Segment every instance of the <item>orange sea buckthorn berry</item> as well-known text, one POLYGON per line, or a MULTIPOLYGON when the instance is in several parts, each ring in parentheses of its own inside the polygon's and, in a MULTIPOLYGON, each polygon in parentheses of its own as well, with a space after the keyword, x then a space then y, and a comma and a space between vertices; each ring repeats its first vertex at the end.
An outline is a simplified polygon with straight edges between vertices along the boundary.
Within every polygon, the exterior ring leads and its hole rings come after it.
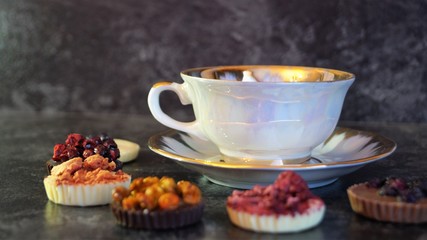
POLYGON ((170 192, 163 194, 159 197, 158 204, 161 209, 166 210, 172 210, 177 209, 180 203, 180 199, 178 195, 174 193, 170 192))
POLYGON ((156 207, 158 204, 158 199, 163 193, 164 195, 164 190, 158 185, 160 184, 153 184, 145 189, 145 192, 144 192, 147 197, 148 201, 148 204, 152 207, 156 207))
POLYGON ((133 180, 129 188, 132 193, 133 191, 133 194, 136 194, 136 192, 145 192, 146 188, 154 184, 159 182, 159 178, 157 177, 153 177, 149 176, 151 177, 139 178, 137 178, 133 180))
POLYGON ((159 182, 160 187, 166 192, 172 192, 172 193, 176 192, 176 183, 174 179, 169 177, 162 177, 159 182))
POLYGON ((192 184, 188 181, 182 180, 177 182, 177 187, 178 191, 182 193, 183 190, 188 189, 189 185, 190 185, 192 184))
POLYGON ((159 178, 155 176, 148 176, 150 177, 145 177, 143 181, 144 182, 144 186, 146 187, 150 186, 159 182, 159 178))
POLYGON ((146 205, 146 209, 151 210, 155 209, 156 207, 157 209, 158 203, 158 198, 155 197, 151 195, 152 196, 145 195, 146 205))
POLYGON ((134 197, 136 198, 139 204, 139 207, 142 209, 151 209, 155 208, 155 204, 154 206, 151 204, 149 198, 143 193, 140 192, 136 193, 134 197))
POLYGON ((138 199, 134 196, 128 196, 122 200, 122 206, 124 210, 131 210, 138 209, 139 207, 139 203, 138 199))
POLYGON ((130 185, 129 190, 132 192, 140 192, 140 190, 143 186, 143 180, 145 179, 141 178, 137 178, 133 180, 132 181, 130 185))
POLYGON ((187 181, 179 181, 177 184, 178 189, 182 194, 183 200, 185 203, 192 204, 196 204, 200 202, 201 200, 201 192, 199 188, 195 185, 187 181))
POLYGON ((119 187, 114 188, 112 192, 112 195, 113 201, 120 203, 123 199, 129 196, 130 192, 127 188, 122 186, 117 186, 119 187))
POLYGON ((151 196, 156 198, 157 199, 163 194, 166 192, 161 188, 159 184, 153 184, 145 189, 145 193, 147 196, 151 196))

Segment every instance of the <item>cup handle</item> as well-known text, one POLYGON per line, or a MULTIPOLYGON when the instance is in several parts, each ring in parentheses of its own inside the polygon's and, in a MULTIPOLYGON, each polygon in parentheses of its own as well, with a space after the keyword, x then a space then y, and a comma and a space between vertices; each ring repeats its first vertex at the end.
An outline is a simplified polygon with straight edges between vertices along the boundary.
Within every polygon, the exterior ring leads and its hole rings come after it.
POLYGON ((163 91, 171 91, 175 92, 178 96, 180 100, 181 104, 185 105, 192 104, 191 100, 188 96, 183 84, 174 83, 170 82, 160 82, 153 85, 148 95, 148 105, 151 112, 155 119, 162 124, 168 127, 181 131, 188 133, 204 140, 208 140, 205 136, 199 129, 199 123, 197 119, 191 122, 184 122, 178 121, 172 118, 161 110, 159 99, 160 95, 163 91))

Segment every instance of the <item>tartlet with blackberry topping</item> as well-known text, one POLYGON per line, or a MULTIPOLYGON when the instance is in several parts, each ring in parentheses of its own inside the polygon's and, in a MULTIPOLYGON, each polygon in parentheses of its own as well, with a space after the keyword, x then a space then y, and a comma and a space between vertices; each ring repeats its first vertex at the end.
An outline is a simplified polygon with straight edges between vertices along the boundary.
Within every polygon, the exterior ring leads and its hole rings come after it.
POLYGON ((173 229, 193 224, 201 220, 204 208, 201 191, 198 186, 188 181, 183 180, 176 182, 173 178, 167 177, 160 178, 153 176, 142 178, 137 178, 133 180, 129 188, 122 187, 118 187, 113 190, 113 201, 111 204, 112 211, 119 225, 130 228, 151 230, 168 229, 173 229))
POLYGON ((79 134, 73 133, 68 136, 64 144, 56 144, 54 148, 54 153, 52 159, 47 164, 49 174, 44 180, 44 185, 48 199, 55 203, 64 205, 77 206, 92 206, 109 204, 111 201, 111 191, 118 186, 129 186, 131 180, 131 176, 123 172, 121 163, 117 158, 121 155, 117 145, 108 135, 97 136, 92 138, 86 138, 79 134))
POLYGON ((273 184, 264 187, 257 185, 252 188, 254 189, 244 191, 234 190, 231 195, 227 199, 226 206, 229 217, 232 223, 242 228, 258 232, 282 233, 289 232, 299 232, 313 227, 319 224, 323 218, 326 207, 323 200, 311 193, 305 181, 299 175, 292 171, 287 171, 280 174, 273 184))
POLYGON ((402 223, 422 223, 427 222, 427 179, 388 177, 389 178, 379 179, 377 178, 367 182, 353 185, 347 189, 347 192, 351 207, 355 212, 366 217, 380 221, 402 223))

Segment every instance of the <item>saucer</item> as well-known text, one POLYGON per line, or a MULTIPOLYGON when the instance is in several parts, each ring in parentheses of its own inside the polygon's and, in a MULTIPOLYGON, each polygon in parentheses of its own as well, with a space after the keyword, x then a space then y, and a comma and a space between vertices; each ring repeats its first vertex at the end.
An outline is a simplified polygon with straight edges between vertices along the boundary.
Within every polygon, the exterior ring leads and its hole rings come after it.
POLYGON ((247 189, 252 188, 255 184, 264 185, 272 184, 280 172, 287 170, 291 170, 297 173, 303 177, 311 188, 321 187, 332 183, 342 176, 357 170, 365 165, 389 156, 396 148, 396 143, 390 139, 374 133, 347 128, 337 127, 333 133, 328 139, 313 150, 311 159, 303 163, 297 164, 275 164, 228 163, 221 159, 221 155, 218 149, 212 142, 203 140, 195 136, 174 130, 170 130, 152 136, 149 140, 148 145, 151 150, 161 155, 171 159, 186 168, 198 172, 214 183, 234 188, 247 189))

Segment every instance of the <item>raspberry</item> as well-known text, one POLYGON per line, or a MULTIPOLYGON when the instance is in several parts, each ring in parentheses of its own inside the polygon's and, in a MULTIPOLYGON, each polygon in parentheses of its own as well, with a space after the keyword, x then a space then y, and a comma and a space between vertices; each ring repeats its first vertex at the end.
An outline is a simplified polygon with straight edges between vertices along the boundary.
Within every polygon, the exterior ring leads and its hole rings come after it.
POLYGON ((109 150, 109 154, 111 159, 118 159, 120 157, 120 153, 119 149, 115 148, 116 149, 111 149, 109 150))
POLYGON ((402 191, 408 188, 407 184, 405 180, 401 178, 390 178, 387 184, 391 186, 390 187, 394 188, 399 191, 402 191))
POLYGON ((81 145, 85 138, 81 134, 73 133, 71 134, 69 134, 65 142, 66 145, 69 146, 76 146, 81 145))
POLYGON ((75 148, 77 147, 67 147, 66 151, 68 159, 71 159, 79 156, 79 151, 75 148))
POLYGON ((52 158, 53 160, 57 161, 61 161, 61 157, 60 157, 61 155, 64 151, 66 149, 66 145, 62 144, 56 144, 54 147, 54 152, 52 158))

